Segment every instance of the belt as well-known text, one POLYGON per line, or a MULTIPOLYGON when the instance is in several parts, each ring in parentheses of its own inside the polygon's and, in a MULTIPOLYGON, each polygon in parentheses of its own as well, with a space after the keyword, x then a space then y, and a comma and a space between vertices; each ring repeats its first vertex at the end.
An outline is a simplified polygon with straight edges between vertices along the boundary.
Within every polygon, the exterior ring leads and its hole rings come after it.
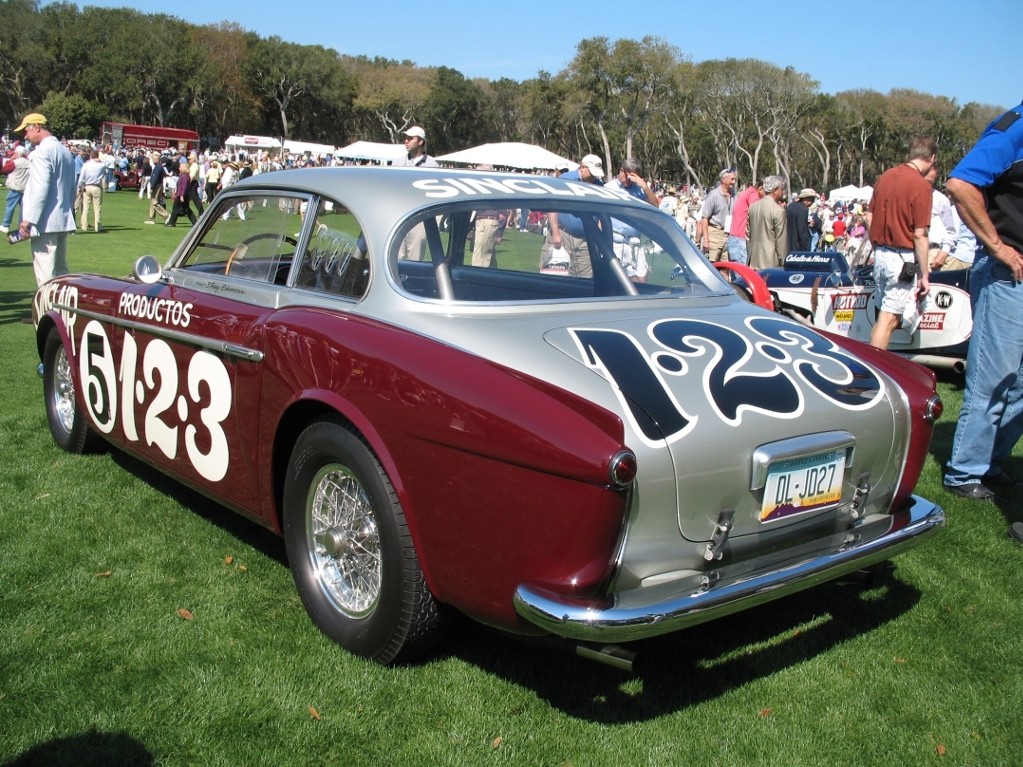
POLYGON ((723 230, 723 226, 721 225, 708 220, 709 227, 710 226, 720 230, 723 230))

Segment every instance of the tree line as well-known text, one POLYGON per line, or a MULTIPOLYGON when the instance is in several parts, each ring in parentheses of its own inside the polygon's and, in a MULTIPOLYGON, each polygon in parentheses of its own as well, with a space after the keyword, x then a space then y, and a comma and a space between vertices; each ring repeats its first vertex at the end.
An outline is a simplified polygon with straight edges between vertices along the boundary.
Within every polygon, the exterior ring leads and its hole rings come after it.
POLYGON ((277 136, 340 146, 359 140, 399 143, 401 131, 414 123, 425 127, 434 156, 495 140, 534 143, 574 160, 593 151, 611 167, 629 155, 641 161, 649 177, 705 186, 713 183, 720 168, 737 167, 742 183, 776 173, 786 178, 790 188, 870 184, 885 168, 903 160, 910 137, 930 134, 939 142, 941 168, 947 172, 974 142, 984 126, 1007 105, 957 104, 955 99, 909 90, 854 90, 825 95, 810 75, 755 59, 725 59, 695 63, 680 49, 653 35, 639 40, 597 37, 582 40, 563 72, 540 71, 529 81, 470 79, 449 67, 420 67, 409 61, 351 56, 323 46, 294 44, 275 36, 264 38, 234 23, 198 26, 169 15, 55 3, 40 7, 39 0, 0 0, 0 97, 9 129, 26 111, 42 111, 63 138, 97 137, 102 120, 191 128, 215 142, 237 133, 277 136))

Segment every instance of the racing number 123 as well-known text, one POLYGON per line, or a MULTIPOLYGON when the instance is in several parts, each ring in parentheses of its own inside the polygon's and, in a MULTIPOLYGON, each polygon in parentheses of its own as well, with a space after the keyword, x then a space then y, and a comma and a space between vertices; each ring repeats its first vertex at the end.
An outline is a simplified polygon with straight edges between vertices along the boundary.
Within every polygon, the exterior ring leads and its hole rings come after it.
POLYGON ((151 396, 142 424, 146 444, 156 446, 171 460, 177 458, 179 425, 169 426, 162 416, 176 406, 178 420, 184 424, 185 447, 189 460, 198 473, 209 481, 220 481, 227 473, 229 458, 228 442, 222 424, 231 411, 232 395, 228 372, 220 358, 204 350, 195 351, 189 361, 185 391, 179 393, 178 366, 172 347, 161 339, 151 340, 145 347, 142 357, 141 380, 137 378, 139 351, 135 336, 124 333, 119 370, 116 374, 113 355, 105 328, 97 320, 91 320, 84 329, 79 369, 88 410, 96 429, 109 434, 117 423, 118 405, 120 399, 121 425, 127 440, 137 442, 140 438, 133 401, 143 404, 151 396), (209 404, 199 409, 198 417, 207 435, 208 449, 203 450, 198 440, 199 428, 188 419, 190 408, 201 405, 204 388, 209 396, 209 404))

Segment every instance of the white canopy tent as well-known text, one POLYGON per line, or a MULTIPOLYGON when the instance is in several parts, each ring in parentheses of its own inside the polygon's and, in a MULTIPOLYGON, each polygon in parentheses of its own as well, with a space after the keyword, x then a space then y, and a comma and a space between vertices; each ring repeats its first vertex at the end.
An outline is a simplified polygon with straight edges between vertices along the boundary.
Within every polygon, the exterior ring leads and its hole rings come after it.
POLYGON ((576 169, 578 164, 549 151, 542 147, 518 142, 504 142, 500 143, 489 143, 434 158, 440 163, 479 165, 490 165, 496 167, 523 170, 552 170, 561 168, 576 169))
POLYGON ((870 186, 858 187, 854 185, 848 185, 830 191, 828 199, 832 202, 868 201, 872 198, 873 188, 870 186))
POLYGON ((331 145, 307 142, 298 141, 287 139, 284 142, 284 151, 291 154, 304 154, 308 153, 315 156, 320 155, 332 155, 336 152, 336 148, 331 145))
POLYGON ((236 135, 228 138, 225 142, 225 147, 229 150, 244 150, 273 149, 280 149, 281 143, 279 139, 270 137, 243 135, 236 135))
POLYGON ((336 156, 346 159, 375 161, 384 164, 397 160, 406 154, 406 150, 403 144, 388 144, 365 141, 357 141, 345 147, 339 148, 335 151, 336 156))

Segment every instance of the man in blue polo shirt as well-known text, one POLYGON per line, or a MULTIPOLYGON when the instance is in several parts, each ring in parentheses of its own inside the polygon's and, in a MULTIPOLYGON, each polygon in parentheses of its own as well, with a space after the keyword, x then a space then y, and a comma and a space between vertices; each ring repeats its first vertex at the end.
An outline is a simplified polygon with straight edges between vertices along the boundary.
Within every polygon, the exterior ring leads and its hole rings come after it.
MULTIPOLYGON (((553 249, 564 249, 570 258, 570 274, 574 276, 592 277, 592 264, 582 220, 574 214, 550 212, 548 216, 548 244, 553 249)), ((562 179, 579 181, 603 186, 604 173, 601 158, 591 154, 583 157, 578 169, 562 174, 562 179)))
MULTIPOLYGON (((1003 465, 1023 432, 1023 314, 1019 310, 1023 295, 1023 109, 1020 104, 993 121, 951 174, 947 186, 961 218, 977 236, 978 244, 971 280, 974 322, 969 350, 964 399, 944 480, 945 487, 955 494, 975 500, 990 500, 997 490, 1021 486, 1003 471, 1003 465)), ((1023 525, 1017 522, 1012 531, 1023 537, 1023 525)))

